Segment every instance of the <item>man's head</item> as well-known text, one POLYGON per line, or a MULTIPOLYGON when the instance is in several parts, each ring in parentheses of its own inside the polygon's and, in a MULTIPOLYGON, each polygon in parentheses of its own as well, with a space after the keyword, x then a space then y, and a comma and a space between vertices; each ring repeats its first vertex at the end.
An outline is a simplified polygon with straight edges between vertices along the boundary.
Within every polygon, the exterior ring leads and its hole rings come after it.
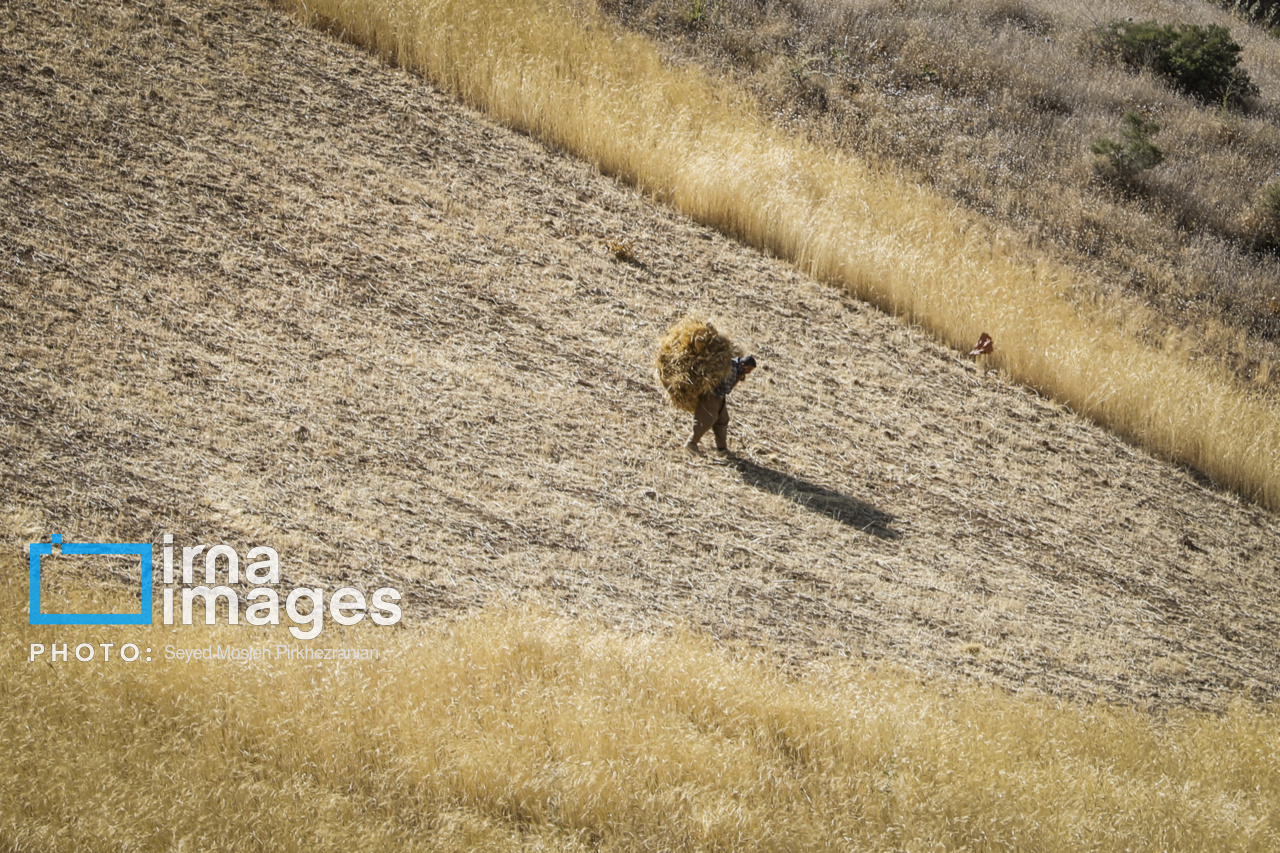
POLYGON ((754 356, 749 355, 741 360, 741 375, 744 377, 752 372, 755 368, 757 363, 754 356))

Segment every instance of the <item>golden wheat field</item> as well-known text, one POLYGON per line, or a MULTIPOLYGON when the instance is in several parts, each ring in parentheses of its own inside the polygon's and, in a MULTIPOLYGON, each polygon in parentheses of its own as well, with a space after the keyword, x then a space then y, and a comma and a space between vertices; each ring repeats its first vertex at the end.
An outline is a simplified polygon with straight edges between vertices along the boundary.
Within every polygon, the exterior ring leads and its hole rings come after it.
MULTIPOLYGON (((1008 220, 985 218, 883 158, 862 160, 813 131, 781 126, 757 84, 688 63, 701 55, 613 3, 297 2, 11 3, 0 23, 0 437, 0 604, 5 667, 0 682, 0 850, 344 849, 875 850, 1270 850, 1280 845, 1280 759, 1273 703, 1280 689, 1276 418, 1265 391, 1245 390, 1230 354, 1194 359, 1137 328, 1167 308, 1106 297, 1096 269, 1050 247, 1037 254, 1008 220), (41 613, 144 611, 133 564, 77 556, 67 543, 142 543, 156 556, 222 543, 241 558, 236 607, 145 626, 30 625, 29 545, 42 542, 41 613), (685 454, 689 416, 668 405, 651 369, 662 334, 686 315, 709 317, 762 365, 730 395, 732 456, 685 454), (399 620, 342 625, 341 592, 385 590, 399 591, 399 620), (280 592, 280 625, 250 624, 249 586, 280 592), (248 564, 261 545, 279 553, 278 573, 263 581, 248 564), (324 606, 295 612, 288 591, 322 593, 324 606), (992 356, 964 357, 981 330, 996 338, 992 356)), ((155 613, 185 591, 181 576, 155 581, 155 613)))

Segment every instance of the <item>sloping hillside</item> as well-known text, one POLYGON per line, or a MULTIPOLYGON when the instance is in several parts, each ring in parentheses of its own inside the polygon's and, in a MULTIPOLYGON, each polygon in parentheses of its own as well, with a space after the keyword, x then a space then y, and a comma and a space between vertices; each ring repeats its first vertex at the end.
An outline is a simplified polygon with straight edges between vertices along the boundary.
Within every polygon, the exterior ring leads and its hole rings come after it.
POLYGON ((25 524, 78 539, 275 544, 291 581, 384 578, 409 593, 408 623, 489 604, 525 600, 646 630, 683 625, 777 649, 789 659, 844 654, 1072 696, 1216 707, 1232 696, 1280 693, 1280 568, 1275 517, 1133 449, 1094 426, 936 345, 913 329, 648 202, 587 168, 450 102, 424 83, 258 3, 207 2, 8 4, 0 44, 0 300, 4 367, 0 379, 5 510, 25 524), (736 458, 689 457, 680 449, 687 426, 655 389, 649 370, 656 338, 686 311, 710 314, 763 362, 731 400, 736 458), (608 241, 630 240, 636 261, 617 260, 608 241))
POLYGON ((966 207, 1003 221, 1039 252, 1092 272, 1089 296, 1112 304, 1127 326, 1150 340, 1180 347, 1192 357, 1225 366, 1251 387, 1274 389, 1280 374, 1268 365, 1280 351, 1280 298, 1275 226, 1262 204, 1280 149, 1280 41, 1244 20, 1248 5, 1180 0, 1069 2, 1058 0, 974 0, 964 3, 798 0, 783 2, 690 4, 687 0, 601 0, 600 6, 625 26, 642 31, 682 62, 699 62, 750 90, 776 123, 903 171, 966 207), (1104 35, 1110 23, 1149 21, 1223 29, 1240 49, 1239 66, 1260 91, 1234 106, 1226 96, 1201 101, 1156 74, 1125 67, 1104 35), (1124 114, 1134 109, 1160 126, 1155 138, 1165 157, 1159 166, 1120 182, 1097 168, 1090 148, 1099 140, 1115 136, 1124 114))

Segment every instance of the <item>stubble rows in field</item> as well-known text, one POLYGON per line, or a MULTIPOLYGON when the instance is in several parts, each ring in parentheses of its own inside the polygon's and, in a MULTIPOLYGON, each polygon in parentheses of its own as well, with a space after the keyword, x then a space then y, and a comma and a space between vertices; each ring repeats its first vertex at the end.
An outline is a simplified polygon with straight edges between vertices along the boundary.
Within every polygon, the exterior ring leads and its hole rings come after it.
POLYGON ((648 202, 581 165, 458 107, 425 84, 258 4, 168 2, 163 4, 15 7, 4 32, 0 79, 9 107, 0 117, 3 470, 9 511, 73 539, 116 538, 276 545, 294 582, 378 578, 409 593, 409 621, 520 600, 645 630, 687 625, 773 648, 791 659, 842 653, 1072 696, 1213 706, 1238 693, 1272 697, 1280 688, 1274 519, 940 348, 915 330, 648 202), (649 373, 653 344, 669 323, 689 311, 715 317, 764 364, 731 400, 737 459, 689 458, 679 450, 686 421, 666 407, 649 373), (605 241, 630 240, 638 263, 614 259, 605 241))

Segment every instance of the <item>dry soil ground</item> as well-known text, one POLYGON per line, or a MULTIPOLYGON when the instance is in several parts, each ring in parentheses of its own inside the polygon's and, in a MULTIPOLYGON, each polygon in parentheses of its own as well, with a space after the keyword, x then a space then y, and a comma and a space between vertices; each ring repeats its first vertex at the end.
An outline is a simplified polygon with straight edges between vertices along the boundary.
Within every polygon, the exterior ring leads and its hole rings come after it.
POLYGON ((253 0, 148 0, 141 2, 0 2, 0 460, 7 511, 28 526, 82 540, 210 542, 278 547, 288 581, 391 583, 408 593, 407 625, 493 603, 528 601, 644 631, 685 625, 775 649, 791 661, 843 654, 1073 697, 1204 706, 1280 694, 1280 583, 1276 517, 1125 444, 1101 429, 938 346, 916 330, 655 205, 578 162, 488 121, 415 78, 253 0), (654 343, 668 324, 690 310, 717 318, 763 365, 731 398, 736 458, 688 457, 680 449, 688 419, 666 406, 650 375, 654 343), (617 261, 605 240, 631 240, 637 262, 617 261))

